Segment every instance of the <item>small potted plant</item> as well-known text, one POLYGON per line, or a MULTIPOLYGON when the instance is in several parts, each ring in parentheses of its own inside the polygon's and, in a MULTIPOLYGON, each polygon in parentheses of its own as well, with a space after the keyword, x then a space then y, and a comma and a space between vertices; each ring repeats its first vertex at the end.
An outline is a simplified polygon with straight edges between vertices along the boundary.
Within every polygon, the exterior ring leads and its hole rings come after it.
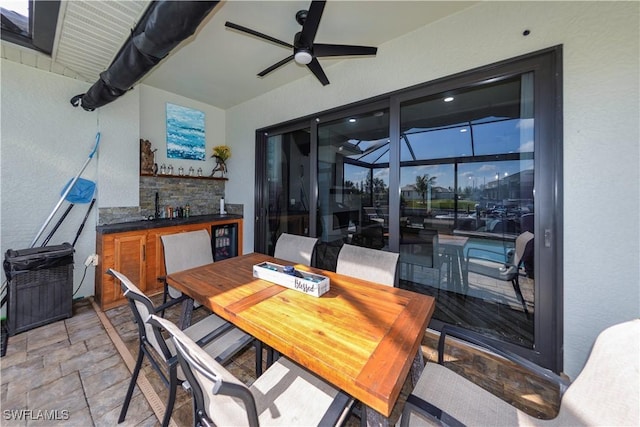
POLYGON ((226 161, 231 157, 231 151, 229 147, 225 145, 219 145, 214 147, 213 148, 213 154, 211 157, 215 159, 216 165, 212 171, 211 176, 214 176, 216 172, 221 171, 221 177, 224 177, 227 172, 226 161))

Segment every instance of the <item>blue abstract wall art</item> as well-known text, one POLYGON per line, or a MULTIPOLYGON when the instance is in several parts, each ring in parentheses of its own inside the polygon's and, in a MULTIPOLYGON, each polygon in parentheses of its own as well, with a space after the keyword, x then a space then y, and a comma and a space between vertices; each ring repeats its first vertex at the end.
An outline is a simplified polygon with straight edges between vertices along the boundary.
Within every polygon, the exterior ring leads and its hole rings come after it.
POLYGON ((166 108, 167 150, 167 158, 185 159, 192 160, 200 160, 204 161, 206 159, 205 126, 205 113, 201 111, 185 107, 167 103, 166 108))

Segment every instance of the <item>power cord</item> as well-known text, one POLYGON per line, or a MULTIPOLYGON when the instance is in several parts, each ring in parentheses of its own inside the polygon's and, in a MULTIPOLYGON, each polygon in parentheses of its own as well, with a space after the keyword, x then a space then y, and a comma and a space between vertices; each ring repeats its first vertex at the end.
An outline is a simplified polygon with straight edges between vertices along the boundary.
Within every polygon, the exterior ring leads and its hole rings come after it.
POLYGON ((88 270, 89 265, 85 265, 85 267, 82 278, 80 283, 74 292, 72 296, 72 298, 74 297, 81 287, 84 280, 86 276, 87 268, 88 270))

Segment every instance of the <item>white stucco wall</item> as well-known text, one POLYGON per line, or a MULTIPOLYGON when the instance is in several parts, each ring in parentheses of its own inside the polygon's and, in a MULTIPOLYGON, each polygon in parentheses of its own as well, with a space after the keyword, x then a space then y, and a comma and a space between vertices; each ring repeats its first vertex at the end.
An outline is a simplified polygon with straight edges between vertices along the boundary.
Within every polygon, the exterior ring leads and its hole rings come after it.
POLYGON ((376 58, 349 59, 325 70, 332 84, 323 88, 311 75, 227 111, 227 142, 234 151, 234 163, 230 169, 226 192, 228 202, 245 204, 244 251, 250 253, 253 247, 254 181, 253 177, 255 129, 363 99, 556 45, 563 44, 564 141, 564 370, 573 378, 579 373, 596 335, 609 324, 640 316, 640 206, 639 58, 639 2, 483 2, 474 7, 380 46, 376 58), (528 37, 521 36, 524 29, 532 31, 528 37))
MULTIPOLYGON (((58 202, 64 185, 79 172, 94 146, 97 131, 101 132, 101 141, 98 153, 89 164, 81 177, 97 182, 98 200, 75 247, 74 290, 80 285, 86 257, 95 252, 95 231, 98 206, 138 206, 138 91, 129 92, 115 103, 90 113, 74 107, 68 101, 75 95, 86 92, 90 84, 8 61, 3 59, 0 64, 1 76, 1 121, 0 134, 1 180, 0 189, 1 211, 1 248, 3 259, 7 249, 27 249, 58 202)), ((76 204, 49 243, 53 245, 65 242, 72 243, 88 208, 89 204, 76 204)), ((94 295, 94 268, 89 268, 76 297, 94 295)), ((41 243, 68 205, 66 200, 36 245, 41 243)))
POLYGON ((186 175, 191 166, 196 172, 199 167, 203 169, 203 176, 209 176, 216 163, 211 157, 213 146, 225 144, 225 110, 165 91, 141 84, 140 89, 140 138, 148 140, 152 143, 152 148, 157 150, 155 154, 155 160, 159 167, 164 163, 167 167, 170 163, 174 168, 174 174, 178 174, 178 168, 182 166, 186 175), (167 159, 166 130, 166 103, 178 105, 203 111, 205 115, 206 161, 175 159, 167 159))

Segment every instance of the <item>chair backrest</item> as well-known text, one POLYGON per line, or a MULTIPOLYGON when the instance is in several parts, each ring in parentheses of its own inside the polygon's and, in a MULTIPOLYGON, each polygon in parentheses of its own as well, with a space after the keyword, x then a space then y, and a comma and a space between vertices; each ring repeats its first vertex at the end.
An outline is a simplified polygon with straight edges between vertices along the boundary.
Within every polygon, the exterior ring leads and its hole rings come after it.
POLYGON ((296 263, 310 266, 313 258, 314 252, 318 239, 304 236, 282 233, 277 240, 274 252, 274 257, 279 258, 296 263))
POLYGON ((167 275, 175 272, 197 267, 214 262, 211 245, 211 238, 209 234, 205 229, 200 230, 164 235, 161 238, 164 250, 164 260, 167 275))
POLYGON ((640 318, 606 328, 597 338, 584 368, 567 390, 562 399, 558 416, 553 423, 559 426, 578 425, 625 426, 639 425, 640 417, 640 318))
POLYGON ((132 282, 123 274, 110 268, 107 273, 113 276, 120 281, 124 296, 127 298, 138 327, 139 337, 141 344, 149 343, 165 361, 172 357, 172 355, 159 331, 144 321, 152 314, 156 312, 151 300, 132 282))
MULTIPOLYGON (((258 416, 254 397, 248 387, 216 361, 173 323, 156 315, 150 315, 146 322, 150 325, 167 330, 175 346, 179 362, 192 388, 196 415, 199 410, 204 410, 208 419, 216 425, 228 425, 230 420, 234 420, 234 424, 258 426, 258 416), (242 400, 242 405, 238 404, 238 399, 242 400), (224 420, 217 417, 224 416, 224 420)), ((195 425, 198 420, 194 420, 195 425)))
POLYGON ((341 274, 391 286, 395 286, 396 282, 398 260, 399 254, 375 249, 345 244, 340 251, 337 262, 336 272, 341 274))
POLYGON ((515 245, 515 252, 513 261, 513 265, 517 268, 519 265, 525 250, 527 244, 530 240, 534 238, 534 236, 531 232, 525 231, 516 238, 515 245))
POLYGON ((425 228, 418 231, 418 237, 424 246, 424 253, 431 253, 432 257, 432 268, 440 268, 442 261, 442 257, 440 253, 439 241, 438 234, 437 230, 433 229, 425 228))
POLYGON ((533 213, 529 213, 521 216, 520 221, 520 228, 522 232, 527 231, 534 233, 534 215, 533 213))
MULTIPOLYGON (((211 238, 209 234, 205 229, 166 235, 161 236, 164 252, 164 261, 166 274, 171 274, 175 272, 197 267, 214 262, 211 244, 211 238)), ((171 287, 168 288, 169 293, 172 298, 177 298, 183 295, 179 291, 171 287)))

